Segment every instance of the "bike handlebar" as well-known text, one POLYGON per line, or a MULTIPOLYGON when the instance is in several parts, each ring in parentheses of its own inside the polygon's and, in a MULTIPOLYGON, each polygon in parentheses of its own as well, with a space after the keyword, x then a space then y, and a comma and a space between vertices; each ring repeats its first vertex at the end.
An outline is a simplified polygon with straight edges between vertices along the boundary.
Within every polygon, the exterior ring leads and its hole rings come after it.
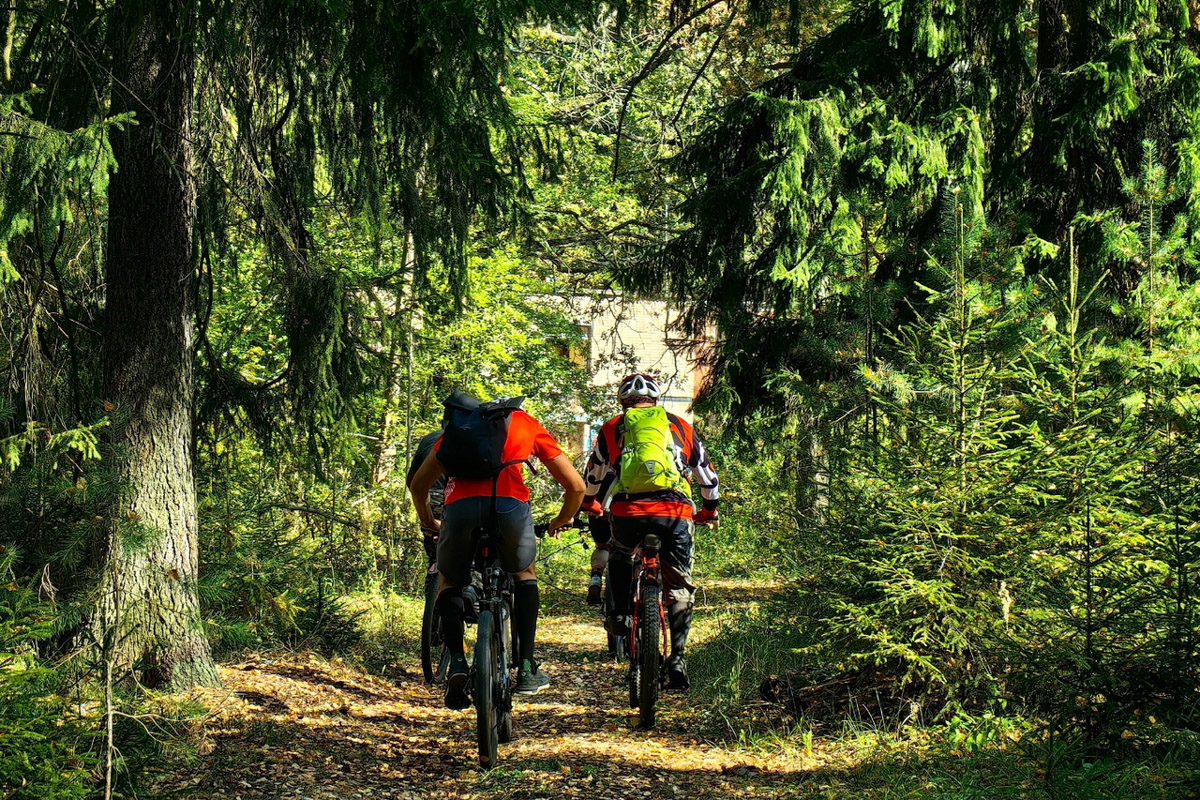
MULTIPOLYGON (((562 528, 567 529, 588 530, 588 522, 580 517, 576 517, 572 522, 562 528)), ((543 538, 549 531, 549 522, 543 523, 535 524, 534 529, 535 535, 539 538, 543 538)))

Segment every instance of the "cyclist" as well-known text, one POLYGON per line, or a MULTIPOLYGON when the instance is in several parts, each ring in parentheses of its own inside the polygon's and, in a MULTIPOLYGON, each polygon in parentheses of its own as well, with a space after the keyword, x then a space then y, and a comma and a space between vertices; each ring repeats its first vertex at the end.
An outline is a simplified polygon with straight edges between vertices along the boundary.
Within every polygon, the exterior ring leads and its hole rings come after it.
POLYGON ((692 621, 695 586, 690 582, 693 563, 693 524, 709 524, 718 518, 719 480, 699 437, 688 422, 671 413, 648 414, 640 410, 656 408, 662 391, 653 376, 640 373, 627 376, 619 383, 618 398, 623 412, 604 423, 596 437, 587 470, 584 510, 591 515, 603 510, 597 496, 610 473, 617 475, 609 510, 612 533, 609 568, 613 589, 615 619, 609 622, 620 627, 627 625, 632 579, 632 553, 647 533, 657 533, 661 540, 660 554, 672 650, 665 664, 668 690, 685 690, 690 687, 684 653, 692 621), (621 457, 626 449, 638 459, 645 459, 641 443, 654 441, 656 425, 667 429, 658 434, 668 462, 647 482, 626 475, 631 459, 621 457), (688 474, 701 487, 702 507, 696 512, 690 497, 688 474), (627 446, 626 437, 637 440, 638 452, 627 446))
POLYGON ((429 490, 444 472, 436 453, 443 443, 440 438, 412 478, 412 491, 422 526, 438 532, 437 559, 439 578, 438 605, 442 614, 444 640, 452 655, 448 671, 445 705, 454 710, 470 706, 467 690, 469 671, 463 640, 463 619, 466 607, 463 591, 470 583, 476 543, 472 533, 479 527, 492 524, 493 485, 500 563, 514 577, 514 620, 519 647, 516 693, 533 694, 548 686, 549 679, 534 660, 534 644, 540 600, 534 565, 537 548, 529 497, 520 463, 538 457, 565 492, 560 512, 548 525, 552 537, 573 521, 584 493, 584 483, 577 470, 542 424, 519 408, 511 413, 502 452, 502 461, 513 465, 503 468, 494 484, 491 479, 475 480, 450 477, 447 483, 444 516, 440 524, 434 517, 429 500, 429 490))
POLYGON ((580 509, 589 515, 588 526, 594 545, 590 560, 590 573, 587 594, 587 605, 592 606, 602 605, 603 574, 608 563, 611 537, 610 519, 603 513, 603 499, 607 498, 608 491, 616 477, 611 470, 601 483, 594 497, 589 498, 589 503, 580 509))
MULTIPOLYGON (((440 429, 429 433, 422 437, 418 444, 406 474, 405 483, 411 494, 413 479, 422 463, 433 450, 436 443, 443 433, 440 429)), ((443 514, 447 479, 444 475, 439 477, 430 490, 429 496, 432 513, 436 519, 440 520, 443 514)), ((436 559, 437 531, 422 526, 423 544, 430 565, 434 564, 436 559)))

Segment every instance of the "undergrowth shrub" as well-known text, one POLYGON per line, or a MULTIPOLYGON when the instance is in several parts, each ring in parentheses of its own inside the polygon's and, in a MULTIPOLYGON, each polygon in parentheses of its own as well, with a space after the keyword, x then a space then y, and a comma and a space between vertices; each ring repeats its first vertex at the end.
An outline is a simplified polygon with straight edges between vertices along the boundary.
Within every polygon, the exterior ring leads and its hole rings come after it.
POLYGON ((15 800, 68 800, 92 796, 96 769, 99 765, 96 731, 83 722, 62 692, 62 677, 38 654, 38 646, 52 635, 54 627, 51 609, 39 602, 34 591, 13 580, 11 551, 0 555, 0 795, 15 800))
POLYGON ((794 508, 793 488, 795 483, 786 466, 788 442, 771 430, 779 420, 756 419, 750 422, 746 430, 727 430, 704 440, 720 480, 721 496, 719 524, 713 528, 697 528, 694 535, 697 573, 707 577, 769 579, 778 577, 779 572, 771 552, 794 550, 804 546, 794 508))
POLYGON ((1003 623, 1000 602, 1001 582, 1012 577, 1009 553, 1014 496, 1012 478, 1021 472, 1022 444, 1013 427, 1019 403, 1009 394, 1013 345, 1026 318, 1030 289, 1013 277, 1014 264, 988 255, 983 232, 970 229, 956 208, 952 246, 929 264, 942 279, 928 290, 927 304, 892 339, 896 362, 861 366, 861 379, 872 424, 869 434, 851 438, 838 455, 843 470, 835 483, 824 547, 817 552, 816 578, 809 588, 825 603, 829 637, 827 657, 861 676, 876 676, 874 690, 891 707, 920 706, 923 719, 936 719, 943 709, 985 704, 997 691, 991 643, 1003 623))

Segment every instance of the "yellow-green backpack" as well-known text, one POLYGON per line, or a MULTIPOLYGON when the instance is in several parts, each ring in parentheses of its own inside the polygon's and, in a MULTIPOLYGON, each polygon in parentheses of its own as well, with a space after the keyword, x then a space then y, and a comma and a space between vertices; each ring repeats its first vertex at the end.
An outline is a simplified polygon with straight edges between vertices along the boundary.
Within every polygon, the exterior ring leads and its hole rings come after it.
POLYGON ((667 414, 661 406, 627 409, 619 426, 622 448, 618 468, 617 493, 635 494, 671 490, 683 490, 687 484, 676 464, 673 439, 667 414))

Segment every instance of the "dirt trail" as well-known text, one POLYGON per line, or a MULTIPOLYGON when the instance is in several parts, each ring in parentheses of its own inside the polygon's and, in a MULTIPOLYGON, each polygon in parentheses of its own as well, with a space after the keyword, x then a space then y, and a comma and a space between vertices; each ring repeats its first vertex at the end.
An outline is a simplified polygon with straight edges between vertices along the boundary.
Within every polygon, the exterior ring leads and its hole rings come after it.
MULTIPOLYGON (((560 798, 574 795, 590 798, 632 798, 777 797, 804 791, 807 777, 798 765, 730 750, 712 739, 706 715, 696 710, 696 695, 663 695, 656 731, 635 731, 636 713, 628 708, 623 669, 602 654, 603 636, 597 617, 580 603, 544 614, 539 630, 539 651, 552 686, 515 706, 516 740, 501 747, 501 766, 486 774, 477 768, 472 711, 454 712, 442 708, 440 689, 425 686, 415 664, 400 678, 385 681, 343 664, 309 655, 255 658, 221 668, 225 688, 204 698, 213 712, 197 761, 156 787, 165 793, 192 798, 276 798, 320 800, 327 798, 560 798)), ((719 592, 709 592, 709 603, 723 602, 719 592)))

